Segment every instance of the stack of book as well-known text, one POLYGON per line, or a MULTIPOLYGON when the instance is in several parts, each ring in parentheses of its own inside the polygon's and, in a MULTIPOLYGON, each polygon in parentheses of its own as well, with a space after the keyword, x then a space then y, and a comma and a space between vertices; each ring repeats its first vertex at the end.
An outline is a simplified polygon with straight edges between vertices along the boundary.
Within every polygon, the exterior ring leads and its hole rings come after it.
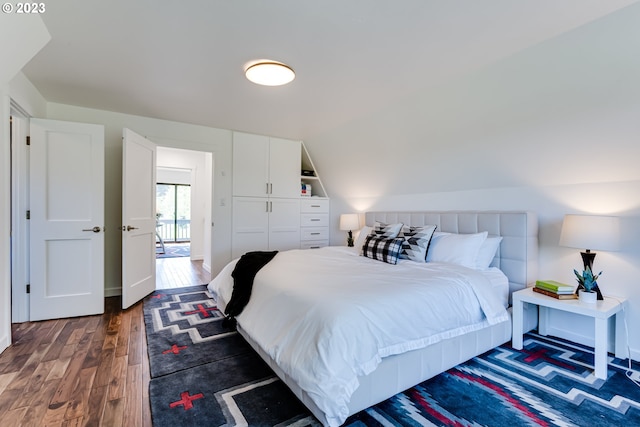
POLYGON ((558 299, 576 299, 575 288, 569 285, 552 280, 538 280, 534 286, 533 291, 539 293, 558 299))

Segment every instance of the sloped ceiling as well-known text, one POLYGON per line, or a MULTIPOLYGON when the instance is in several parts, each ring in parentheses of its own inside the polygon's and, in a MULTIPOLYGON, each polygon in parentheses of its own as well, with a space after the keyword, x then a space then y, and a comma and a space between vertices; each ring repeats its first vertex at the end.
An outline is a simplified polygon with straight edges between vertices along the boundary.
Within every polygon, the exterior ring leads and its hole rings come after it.
POLYGON ((23 70, 25 74, 48 101, 209 126, 291 138, 306 139, 377 110, 412 93, 475 70, 636 2, 629 0, 463 0, 453 1, 431 0, 314 0, 192 0, 185 2, 170 0, 59 0, 47 3, 43 19, 53 39, 23 70), (265 58, 285 62, 295 69, 297 76, 293 83, 282 87, 260 87, 244 79, 243 68, 249 61, 265 58))

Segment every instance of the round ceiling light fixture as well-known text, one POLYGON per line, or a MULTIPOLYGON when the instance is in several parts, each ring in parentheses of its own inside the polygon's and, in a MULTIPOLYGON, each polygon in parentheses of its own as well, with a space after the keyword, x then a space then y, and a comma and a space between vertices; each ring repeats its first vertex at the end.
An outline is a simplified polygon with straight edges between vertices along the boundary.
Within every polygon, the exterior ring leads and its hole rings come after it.
POLYGON ((245 70, 245 74, 248 80, 259 85, 272 86, 279 86, 289 83, 295 79, 295 73, 292 68, 283 63, 270 60, 261 60, 251 63, 245 70))

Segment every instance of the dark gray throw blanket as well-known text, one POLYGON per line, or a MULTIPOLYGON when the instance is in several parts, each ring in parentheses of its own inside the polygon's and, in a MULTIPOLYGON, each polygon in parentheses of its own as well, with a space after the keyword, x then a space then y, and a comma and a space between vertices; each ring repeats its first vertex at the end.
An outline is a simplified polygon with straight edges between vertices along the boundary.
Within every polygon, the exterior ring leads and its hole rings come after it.
POLYGON ((241 313, 248 302, 250 298, 255 277, 259 270, 274 258, 278 251, 253 251, 244 253, 238 261, 231 275, 234 279, 233 289, 231 298, 226 307, 225 312, 226 318, 223 325, 231 327, 235 325, 235 317, 241 313))

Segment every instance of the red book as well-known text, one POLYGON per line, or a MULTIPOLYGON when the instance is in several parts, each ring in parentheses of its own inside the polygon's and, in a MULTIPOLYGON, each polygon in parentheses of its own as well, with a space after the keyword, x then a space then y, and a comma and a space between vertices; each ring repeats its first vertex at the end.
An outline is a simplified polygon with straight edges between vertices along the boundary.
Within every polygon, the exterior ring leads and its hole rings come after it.
POLYGON ((577 295, 573 293, 569 294, 560 294, 550 291, 536 287, 532 287, 533 291, 542 294, 552 297, 556 299, 577 299, 578 297, 577 295))

